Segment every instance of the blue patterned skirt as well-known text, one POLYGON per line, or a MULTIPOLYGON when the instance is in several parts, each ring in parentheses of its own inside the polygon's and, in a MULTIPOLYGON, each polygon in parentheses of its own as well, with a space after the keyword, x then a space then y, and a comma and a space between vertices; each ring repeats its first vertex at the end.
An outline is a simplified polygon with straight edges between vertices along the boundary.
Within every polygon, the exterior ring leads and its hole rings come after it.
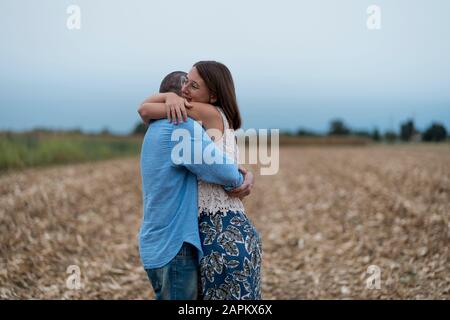
POLYGON ((262 253, 261 238, 253 225, 244 213, 240 212, 229 211, 225 214, 221 213, 211 214, 202 213, 199 218, 200 234, 204 256, 200 263, 200 272, 202 299, 207 300, 261 300, 260 280, 261 276, 261 257, 262 253))

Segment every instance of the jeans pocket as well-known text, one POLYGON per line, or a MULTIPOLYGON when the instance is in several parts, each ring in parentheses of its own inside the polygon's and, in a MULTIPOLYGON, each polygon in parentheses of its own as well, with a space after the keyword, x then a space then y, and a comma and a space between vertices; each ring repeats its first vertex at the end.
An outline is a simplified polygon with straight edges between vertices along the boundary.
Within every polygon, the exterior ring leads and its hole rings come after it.
POLYGON ((161 268, 156 268, 158 269, 147 269, 146 271, 151 283, 154 290, 157 295, 161 290, 162 286, 162 281, 161 276, 162 278, 162 272, 161 268))
POLYGON ((178 251, 177 257, 182 258, 186 258, 191 259, 196 256, 197 252, 197 248, 189 243, 184 242, 179 252, 178 251))

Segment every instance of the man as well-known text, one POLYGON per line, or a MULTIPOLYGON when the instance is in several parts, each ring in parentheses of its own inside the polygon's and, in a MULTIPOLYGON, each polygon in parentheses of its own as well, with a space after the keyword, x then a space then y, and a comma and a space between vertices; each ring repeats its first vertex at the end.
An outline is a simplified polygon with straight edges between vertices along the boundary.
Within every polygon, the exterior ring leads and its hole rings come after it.
MULTIPOLYGON (((153 121, 144 138, 141 153, 141 167, 144 214, 139 236, 139 247, 141 260, 152 284, 157 299, 166 300, 196 300, 198 295, 198 277, 199 261, 203 255, 198 228, 197 189, 197 178, 209 182, 223 185, 226 190, 233 191, 235 196, 246 196, 253 181, 252 175, 243 170, 244 176, 239 170, 215 145, 200 125, 189 117, 186 122, 176 125, 164 119, 153 121), (185 133, 190 133, 187 137, 192 157, 172 152, 178 141, 172 141, 172 134, 177 130, 181 130, 185 133), (203 152, 211 143, 215 153, 223 160, 219 163, 206 164, 203 158, 203 152), (201 164, 194 161, 195 154, 199 150, 203 151, 201 164)), ((181 88, 181 76, 186 74, 182 72, 173 72, 165 77, 160 88, 160 92, 171 91, 180 94, 181 88)))

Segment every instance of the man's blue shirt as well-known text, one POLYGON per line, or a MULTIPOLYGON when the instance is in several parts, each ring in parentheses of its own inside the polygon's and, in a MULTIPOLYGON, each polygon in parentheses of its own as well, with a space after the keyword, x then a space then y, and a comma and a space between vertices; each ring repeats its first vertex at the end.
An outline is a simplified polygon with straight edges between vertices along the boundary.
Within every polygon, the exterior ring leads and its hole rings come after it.
POLYGON ((145 269, 159 268, 165 265, 175 257, 184 241, 193 245, 199 250, 199 260, 203 255, 200 240, 198 224, 198 188, 197 179, 212 183, 223 185, 227 190, 239 187, 243 182, 243 177, 233 160, 227 158, 224 152, 216 147, 211 139, 197 122, 189 118, 187 122, 175 125, 164 119, 153 122, 147 131, 141 148, 141 167, 143 202, 143 218, 139 235, 139 247, 141 259, 145 269), (208 163, 202 155, 210 153, 212 149, 216 159, 221 158, 221 163, 208 163), (180 140, 172 141, 173 137, 180 140), (181 146, 187 146, 184 150, 181 146))

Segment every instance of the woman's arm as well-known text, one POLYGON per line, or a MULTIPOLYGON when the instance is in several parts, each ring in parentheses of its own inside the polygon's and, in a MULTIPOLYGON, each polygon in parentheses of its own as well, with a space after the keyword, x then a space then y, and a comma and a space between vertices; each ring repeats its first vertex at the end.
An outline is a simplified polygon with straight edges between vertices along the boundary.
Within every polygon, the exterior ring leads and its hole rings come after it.
POLYGON ((170 93, 159 93, 151 96, 143 101, 139 107, 138 112, 140 116, 144 123, 148 124, 150 120, 160 119, 168 117, 170 119, 169 115, 167 112, 169 104, 184 103, 179 101, 180 97, 174 93, 168 92, 170 93))
POLYGON ((164 103, 166 99, 168 93, 158 93, 149 97, 142 102, 141 105, 145 103, 164 103))
POLYGON ((153 120, 165 118, 167 117, 165 103, 154 103, 146 102, 148 103, 143 103, 138 110, 138 112, 142 120, 145 124, 149 124, 150 121, 153 120))
POLYGON ((215 129, 220 130, 223 134, 223 122, 220 113, 213 105, 195 102, 189 103, 184 99, 173 93, 163 93, 154 95, 144 101, 141 105, 138 111, 143 121, 147 123, 151 120, 166 118, 175 123, 186 121, 188 116, 197 121, 201 122, 205 129, 215 129))
POLYGON ((207 130, 208 135, 215 141, 221 138, 224 132, 224 127, 222 117, 220 113, 215 106, 205 103, 191 102, 192 107, 188 111, 188 115, 195 120, 201 122, 202 126, 207 130))

